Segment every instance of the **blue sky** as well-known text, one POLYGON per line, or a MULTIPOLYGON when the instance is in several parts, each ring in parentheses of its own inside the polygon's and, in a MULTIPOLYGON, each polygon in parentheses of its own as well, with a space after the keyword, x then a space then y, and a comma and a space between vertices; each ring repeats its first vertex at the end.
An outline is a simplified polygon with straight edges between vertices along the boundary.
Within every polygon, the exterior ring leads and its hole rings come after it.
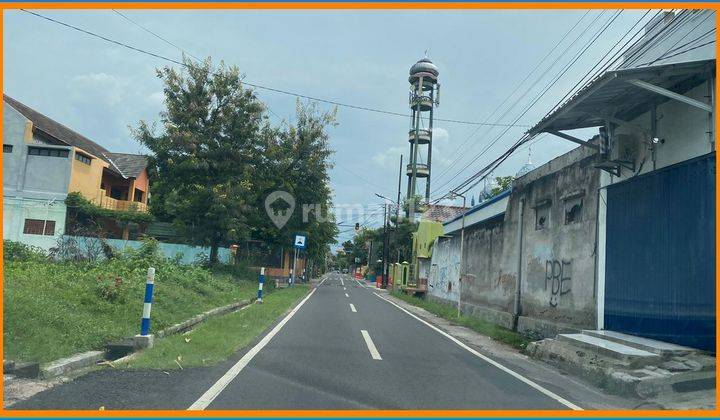
MULTIPOLYGON (((194 55, 237 65, 251 82, 322 98, 407 114, 408 68, 426 52, 439 68, 442 87, 441 103, 435 114, 439 118, 484 122, 535 66, 582 17, 579 25, 517 92, 523 93, 536 79, 540 82, 524 96, 513 95, 505 106, 518 102, 499 122, 510 123, 604 26, 610 26, 547 93, 497 143, 471 165, 467 164, 504 129, 436 121, 433 154, 433 186, 444 186, 432 196, 443 194, 503 152, 554 105, 641 17, 645 11, 625 11, 609 24, 613 11, 558 10, 478 11, 123 11, 126 15, 194 55), (577 38, 566 54, 559 54, 577 38)), ((154 70, 168 63, 88 36, 19 11, 5 12, 4 84, 6 93, 116 152, 142 153, 142 149, 131 137, 128 128, 142 119, 154 121, 162 107, 162 88, 154 70)), ((396 195, 399 154, 404 154, 407 163, 409 118, 338 108, 338 126, 331 130, 335 166, 331 173, 335 204, 364 206, 372 212, 383 202, 373 194, 396 195)), ((177 60, 182 52, 136 26, 110 10, 61 12, 38 10, 42 14, 177 60)), ((532 144, 532 162, 539 165, 575 147, 573 143, 547 136, 532 144)), ((295 97, 259 90, 258 95, 272 111, 271 121, 293 120, 295 97)), ((514 174, 528 159, 528 148, 524 147, 499 167, 495 176, 514 174)), ((379 225, 382 214, 378 211, 367 225, 379 225)), ((344 232, 341 241, 351 237, 353 232, 344 232)), ((496 122, 505 107, 489 121, 496 122)), ((321 109, 330 109, 331 105, 319 104, 321 109)))

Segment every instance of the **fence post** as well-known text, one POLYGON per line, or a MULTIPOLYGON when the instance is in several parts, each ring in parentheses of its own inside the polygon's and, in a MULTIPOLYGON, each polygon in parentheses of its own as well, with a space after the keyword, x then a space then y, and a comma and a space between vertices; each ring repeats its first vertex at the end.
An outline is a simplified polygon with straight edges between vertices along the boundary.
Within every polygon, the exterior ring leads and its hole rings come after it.
POLYGON ((265 267, 260 267, 259 283, 257 299, 257 303, 263 303, 263 299, 262 297, 263 293, 263 289, 265 278, 265 267))
POLYGON ((145 292, 140 334, 135 336, 133 341, 135 348, 149 348, 153 346, 153 335, 149 334, 150 326, 150 318, 154 285, 155 273, 155 268, 149 266, 147 273, 145 292))

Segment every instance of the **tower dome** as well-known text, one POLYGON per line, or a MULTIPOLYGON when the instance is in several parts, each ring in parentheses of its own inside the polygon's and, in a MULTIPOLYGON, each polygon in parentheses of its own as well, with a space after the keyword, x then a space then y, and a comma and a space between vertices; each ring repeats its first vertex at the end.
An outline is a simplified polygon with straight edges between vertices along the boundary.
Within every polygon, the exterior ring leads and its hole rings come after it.
POLYGON ((425 73, 429 73, 436 77, 439 75, 439 71, 437 67, 429 58, 425 57, 414 64, 410 69, 409 74, 412 76, 418 73, 424 72, 425 73))
POLYGON ((516 174, 514 178, 518 178, 528 173, 534 169, 535 169, 535 164, 534 166, 531 160, 531 155, 532 151, 530 150, 529 152, 528 159, 527 163, 524 164, 516 174))

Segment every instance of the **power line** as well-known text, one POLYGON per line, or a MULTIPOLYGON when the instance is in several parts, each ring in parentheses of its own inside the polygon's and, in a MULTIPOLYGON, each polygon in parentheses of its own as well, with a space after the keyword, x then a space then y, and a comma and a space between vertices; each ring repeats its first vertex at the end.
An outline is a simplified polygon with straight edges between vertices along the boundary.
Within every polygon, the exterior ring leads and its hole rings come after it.
MULTIPOLYGON (((351 104, 343 102, 321 98, 250 82, 243 81, 244 84, 255 88, 296 97, 346 108, 406 118, 410 118, 412 115, 369 107, 351 104)), ((26 9, 19 9, 22 11, 43 19, 83 33, 122 47, 185 67, 187 67, 187 64, 165 56, 115 40, 107 37, 81 28, 26 9)), ((437 118, 434 120, 452 123, 470 125, 510 127, 530 127, 530 125, 513 123, 512 124, 496 123, 486 123, 454 119, 447 119, 437 118)))
MULTIPOLYGON (((562 43, 568 36, 582 21, 590 12, 588 9, 580 18, 561 38, 554 46, 538 63, 516 86, 513 90, 493 111, 485 120, 487 123, 491 117, 492 118, 519 89, 528 79, 550 56, 562 43)), ((482 128, 479 125, 453 152, 450 156, 455 156, 470 139, 482 128)), ((447 173, 454 164, 459 160, 460 156, 458 158, 453 160, 437 177, 441 179, 443 175, 447 173)), ((482 136, 486 135, 489 131, 488 128, 482 136)))
MULTIPOLYGON (((538 95, 534 99, 516 118, 516 121, 523 117, 572 67, 577 61, 600 37, 612 24, 619 16, 623 12, 620 10, 613 14, 609 19, 584 47, 579 51, 565 68, 557 74, 551 82, 547 84, 543 91, 538 95)), ((460 174, 472 164, 485 154, 509 129, 509 127, 498 136, 482 151, 476 156, 447 182, 443 185, 446 185, 460 174)), ((478 177, 482 176, 487 167, 468 178, 452 190, 454 191, 464 189, 478 177)), ((523 136, 521 140, 527 137, 523 136)))
POLYGON ((148 33, 179 50, 184 54, 191 57, 200 62, 202 62, 202 60, 187 51, 186 50, 163 37, 137 22, 126 15, 122 13, 115 9, 112 9, 114 13, 118 14, 120 16, 131 23, 148 33))

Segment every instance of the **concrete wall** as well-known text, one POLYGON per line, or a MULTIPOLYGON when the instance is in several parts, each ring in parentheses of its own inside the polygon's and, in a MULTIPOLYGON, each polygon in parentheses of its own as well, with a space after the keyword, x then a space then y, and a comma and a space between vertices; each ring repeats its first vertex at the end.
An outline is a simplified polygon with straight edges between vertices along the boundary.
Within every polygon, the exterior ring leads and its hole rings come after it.
MULTIPOLYGON (((165 243, 161 242, 159 245, 160 249, 165 257, 170 258, 180 255, 180 259, 183 264, 191 264, 196 262, 200 256, 210 257, 210 247, 197 247, 184 244, 165 243)), ((142 245, 142 241, 115 239, 107 239, 107 243, 112 247, 119 250, 123 250, 127 248, 137 249, 142 245)), ((229 248, 219 248, 218 253, 220 262, 229 263, 231 256, 231 252, 229 248)))
MULTIPOLYGON (((462 286, 460 305, 463 312, 508 328, 513 327, 515 298, 520 273, 520 316, 517 322, 518 330, 542 336, 552 336, 558 332, 595 327, 596 311, 595 241, 599 171, 593 167, 595 157, 589 148, 578 148, 553 160, 516 180, 503 214, 466 227, 464 251, 465 275, 462 286), (575 217, 566 221, 566 212, 578 203, 582 210, 574 212, 575 217), (545 224, 537 226, 536 221, 540 215, 545 217, 545 224), (522 226, 522 248, 517 240, 522 226), (524 207, 521 221, 520 205, 524 207)), ((460 231, 453 231, 450 238, 439 238, 433 251, 431 285, 428 294, 430 298, 456 304, 458 300, 459 254, 460 231), (447 285, 452 279, 454 284, 449 292, 447 285)))
POLYGON ((55 245, 58 237, 64 233, 66 214, 65 200, 70 172, 70 152, 67 158, 28 155, 28 146, 52 147, 68 150, 69 147, 51 146, 33 135, 31 122, 6 103, 3 109, 3 144, 14 146, 12 152, 3 154, 3 238, 47 249, 55 245), (55 235, 27 235, 23 233, 25 219, 51 220, 55 222, 55 235))
MULTIPOLYGON (((517 328, 521 331, 531 330, 542 336, 552 335, 570 328, 594 328, 596 323, 596 245, 597 190, 599 186, 600 171, 594 167, 595 157, 591 149, 578 148, 529 173, 514 183, 506 220, 514 223, 506 228, 506 252, 515 254, 517 268, 517 232, 519 207, 524 203, 524 213, 522 223, 521 294, 520 317, 517 328), (544 228, 539 225, 539 217, 546 217, 544 228)), ((518 275, 516 268, 509 270, 510 275, 518 275)))
POLYGON ((437 239, 433 249, 433 254, 431 262, 430 274, 428 278, 428 296, 434 297, 452 304, 456 304, 458 297, 458 286, 460 258, 459 257, 459 236, 448 237, 441 237, 437 239))
POLYGON ((66 207, 63 201, 58 201, 51 203, 47 200, 41 200, 29 198, 8 197, 4 197, 3 204, 3 239, 20 242, 47 250, 56 245, 58 239, 64 232, 66 216, 66 207), (23 233, 24 223, 24 219, 55 220, 55 235, 32 235, 23 233))

